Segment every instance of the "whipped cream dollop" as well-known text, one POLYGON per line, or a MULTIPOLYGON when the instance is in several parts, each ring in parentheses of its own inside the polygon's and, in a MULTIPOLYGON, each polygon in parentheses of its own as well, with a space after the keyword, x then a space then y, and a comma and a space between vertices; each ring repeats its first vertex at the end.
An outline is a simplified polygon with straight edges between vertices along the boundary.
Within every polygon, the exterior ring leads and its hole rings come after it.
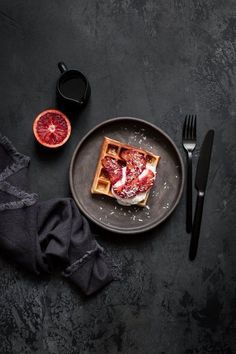
MULTIPOLYGON (((116 199, 118 203, 125 206, 129 206, 137 204, 144 200, 147 194, 147 190, 146 192, 141 192, 134 196, 130 198, 122 198, 118 195, 115 193, 114 189, 115 189, 125 184, 127 179, 126 172, 127 169, 126 166, 122 168, 122 175, 121 179, 116 182, 111 189, 111 191, 113 195, 116 199)), ((140 179, 140 180, 148 174, 149 170, 151 170, 154 174, 154 180, 156 176, 156 171, 154 166, 149 163, 147 163, 145 168, 139 176, 138 179, 140 179)))

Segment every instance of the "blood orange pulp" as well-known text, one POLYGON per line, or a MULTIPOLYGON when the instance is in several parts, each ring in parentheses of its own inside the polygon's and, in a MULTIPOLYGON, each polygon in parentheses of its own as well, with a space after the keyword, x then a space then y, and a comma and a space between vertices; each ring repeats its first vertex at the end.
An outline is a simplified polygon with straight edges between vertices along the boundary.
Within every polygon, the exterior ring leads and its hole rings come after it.
POLYGON ((71 132, 71 126, 70 122, 66 116, 61 112, 57 110, 53 109, 49 109, 40 113, 35 119, 33 125, 33 131, 36 138, 38 142, 44 146, 51 148, 56 148, 62 146, 69 139, 71 132))

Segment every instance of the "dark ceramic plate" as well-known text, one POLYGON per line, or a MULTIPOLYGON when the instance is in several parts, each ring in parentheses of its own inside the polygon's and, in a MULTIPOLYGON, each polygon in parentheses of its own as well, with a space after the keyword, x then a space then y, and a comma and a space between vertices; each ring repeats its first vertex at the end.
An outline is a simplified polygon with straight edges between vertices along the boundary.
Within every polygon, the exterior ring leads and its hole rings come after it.
POLYGON ((171 138, 161 130, 154 125, 145 121, 135 118, 123 117, 108 120, 100 124, 90 131, 81 141, 76 148, 71 161, 70 170, 70 187, 75 201, 82 212, 91 220, 98 225, 108 230, 119 233, 126 234, 133 234, 143 232, 151 229, 165 220, 173 211, 177 205, 182 194, 184 182, 184 168, 182 159, 178 150, 171 138), (98 195, 92 195, 90 191, 94 176, 102 142, 104 136, 147 150, 161 157, 157 170, 157 178, 148 198, 147 207, 131 206, 133 207, 121 206, 114 199, 106 196, 98 195))

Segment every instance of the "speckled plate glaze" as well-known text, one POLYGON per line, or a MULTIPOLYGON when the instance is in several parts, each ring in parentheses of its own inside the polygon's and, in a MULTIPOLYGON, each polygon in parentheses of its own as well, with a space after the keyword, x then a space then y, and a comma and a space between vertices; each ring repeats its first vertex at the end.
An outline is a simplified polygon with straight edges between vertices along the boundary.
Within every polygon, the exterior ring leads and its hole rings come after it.
POLYGON ((71 161, 69 174, 71 191, 75 201, 82 212, 86 216, 92 221, 103 228, 116 233, 125 234, 134 234, 147 231, 155 227, 165 220, 175 209, 179 201, 183 191, 184 179, 184 167, 182 159, 178 150, 171 138, 165 133, 154 125, 150 123, 140 119, 128 117, 122 117, 108 120, 100 124, 87 133, 77 146, 74 153, 71 161), (115 199, 100 195, 92 195, 90 191, 94 176, 102 142, 104 136, 147 150, 161 157, 157 170, 157 175, 155 183, 150 193, 146 207, 130 206, 122 206, 117 203, 115 199))

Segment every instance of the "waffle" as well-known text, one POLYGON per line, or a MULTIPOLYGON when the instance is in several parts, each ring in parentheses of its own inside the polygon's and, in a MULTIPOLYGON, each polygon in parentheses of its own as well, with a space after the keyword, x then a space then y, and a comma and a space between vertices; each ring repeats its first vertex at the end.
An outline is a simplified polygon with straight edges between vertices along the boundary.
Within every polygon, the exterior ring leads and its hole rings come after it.
MULTIPOLYGON (((109 179, 104 172, 104 169, 101 162, 105 156, 109 156, 117 160, 124 161, 120 156, 121 151, 131 149, 139 152, 143 154, 147 158, 147 162, 150 163, 156 170, 160 157, 146 151, 127 144, 124 144, 118 141, 111 139, 105 136, 101 149, 100 154, 97 165, 94 179, 92 184, 91 191, 92 194, 100 194, 115 198, 111 191, 111 183, 109 179)), ((145 199, 137 204, 137 205, 145 207, 150 192, 150 188, 146 193, 145 199)))

